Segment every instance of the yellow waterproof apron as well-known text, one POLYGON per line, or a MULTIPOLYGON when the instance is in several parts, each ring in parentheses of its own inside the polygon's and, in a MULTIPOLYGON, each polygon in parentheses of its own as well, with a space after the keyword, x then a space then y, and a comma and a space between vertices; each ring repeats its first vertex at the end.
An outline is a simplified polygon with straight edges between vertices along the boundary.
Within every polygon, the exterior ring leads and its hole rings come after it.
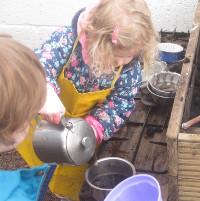
MULTIPOLYGON (((60 98, 64 105, 66 109, 65 117, 82 117, 86 115, 97 103, 103 103, 106 98, 110 93, 120 73, 123 66, 120 67, 112 83, 111 88, 105 90, 93 92, 83 93, 79 93, 76 89, 73 83, 64 77, 64 71, 71 61, 72 56, 81 34, 80 33, 76 40, 73 48, 72 53, 67 63, 64 67, 62 71, 57 80, 61 90, 60 98)), ((53 193, 59 194, 75 201, 79 201, 79 192, 82 186, 84 179, 85 171, 89 165, 85 164, 80 166, 73 166, 59 165, 56 169, 53 177, 49 185, 50 188, 53 193)), ((17 148, 18 151, 29 165, 31 167, 38 166, 44 164, 43 162, 38 159, 34 152, 33 148, 32 141, 34 130, 30 127, 28 134, 26 138, 17 148)), ((34 119, 32 124, 36 125, 36 121, 34 119)))

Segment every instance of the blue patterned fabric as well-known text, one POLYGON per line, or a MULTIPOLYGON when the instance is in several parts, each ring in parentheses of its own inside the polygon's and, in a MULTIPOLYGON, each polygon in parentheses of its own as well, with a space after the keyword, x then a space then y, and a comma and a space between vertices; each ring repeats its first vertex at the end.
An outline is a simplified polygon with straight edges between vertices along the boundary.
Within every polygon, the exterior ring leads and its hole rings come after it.
POLYGON ((9 171, 7 170, 0 170, 0 201, 41 201, 44 199, 48 185, 52 177, 56 167, 56 164, 47 164, 40 166, 30 169, 22 169, 9 171))
MULTIPOLYGON (((123 67, 120 76, 117 80, 113 89, 111 93, 103 104, 98 104, 88 113, 93 116, 101 123, 104 128, 104 140, 108 139, 124 125, 126 120, 130 117, 135 107, 135 103, 134 99, 138 93, 141 83, 142 78, 140 64, 137 58, 131 62, 123 67)), ((66 26, 60 28, 51 35, 42 45, 41 49, 36 49, 35 52, 38 56, 41 63, 44 67, 46 72, 47 82, 51 83, 55 88, 59 95, 59 87, 57 83, 57 79, 59 75, 67 61, 72 51, 73 46, 77 35, 77 22, 78 16, 81 12, 80 10, 75 16, 72 22, 72 26, 66 26)), ((68 79, 73 82, 76 88, 79 93, 83 93, 97 91, 106 89, 110 88, 115 75, 113 74, 106 75, 104 74, 99 77, 94 76, 90 69, 84 62, 81 51, 81 45, 82 44, 78 43, 69 66, 64 72, 64 76, 68 79)))

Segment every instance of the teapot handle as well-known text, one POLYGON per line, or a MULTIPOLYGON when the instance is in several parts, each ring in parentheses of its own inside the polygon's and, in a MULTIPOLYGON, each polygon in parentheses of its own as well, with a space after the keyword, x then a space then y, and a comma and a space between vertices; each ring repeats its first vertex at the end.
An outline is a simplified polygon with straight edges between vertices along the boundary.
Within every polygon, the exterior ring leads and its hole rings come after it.
MULTIPOLYGON (((41 121, 39 117, 39 113, 38 113, 35 118, 36 121, 39 127, 40 127, 42 123, 41 122, 41 121)), ((65 118, 63 114, 60 115, 60 120, 63 126, 65 126, 66 125, 65 120, 65 118)))
MULTIPOLYGON (((60 121, 62 125, 66 128, 67 128, 73 132, 75 132, 75 128, 74 130, 73 125, 71 122, 66 122, 66 119, 64 115, 62 113, 60 116, 60 121)), ((42 123, 39 117, 39 114, 37 114, 35 118, 36 121, 39 127, 43 124, 42 123)))
POLYGON ((65 128, 66 123, 65 120, 66 122, 64 114, 61 113, 60 116, 60 121, 65 128))
POLYGON ((37 114, 35 118, 36 121, 39 127, 41 126, 41 122, 39 116, 39 114, 37 114))

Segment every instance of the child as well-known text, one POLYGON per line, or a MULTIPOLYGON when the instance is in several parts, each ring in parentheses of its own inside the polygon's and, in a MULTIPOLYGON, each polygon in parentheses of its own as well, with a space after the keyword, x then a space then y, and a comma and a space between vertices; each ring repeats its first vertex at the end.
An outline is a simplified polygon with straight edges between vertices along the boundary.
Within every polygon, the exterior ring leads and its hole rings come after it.
MULTIPOLYGON (((0 38, 0 92, 1 96, 0 101, 0 152, 4 152, 14 148, 23 141, 27 133, 31 121, 36 115, 43 105, 46 98, 45 74, 44 70, 33 51, 9 37, 1 35, 0 38)), ((0 201, 15 200, 34 200, 32 201, 43 200, 48 184, 53 174, 56 165, 51 165, 45 165, 31 169, 21 169, 13 171, 6 171, 0 170, 0 201), (43 189, 43 191, 39 191, 39 189, 43 189)))
MULTIPOLYGON (((60 113, 65 113, 66 117, 84 117, 96 131, 97 141, 107 140, 123 126, 132 113, 135 107, 135 103, 134 99, 139 90, 142 78, 140 64, 140 59, 143 58, 144 66, 149 66, 155 53, 156 41, 156 33, 152 24, 149 10, 144 0, 100 0, 93 3, 89 8, 83 9, 77 12, 72 21, 72 26, 63 27, 54 32, 50 38, 42 45, 42 48, 35 51, 45 69, 47 78, 48 90, 47 100, 41 112, 42 117, 48 121, 55 123, 59 123, 60 119, 60 113)), ((78 200, 78 193, 81 187, 84 177, 84 173, 87 166, 82 167, 74 167, 60 166, 57 170, 53 181, 50 186, 53 192, 60 194, 74 200, 78 200)), ((26 158, 25 154, 22 150, 20 153, 26 158)))

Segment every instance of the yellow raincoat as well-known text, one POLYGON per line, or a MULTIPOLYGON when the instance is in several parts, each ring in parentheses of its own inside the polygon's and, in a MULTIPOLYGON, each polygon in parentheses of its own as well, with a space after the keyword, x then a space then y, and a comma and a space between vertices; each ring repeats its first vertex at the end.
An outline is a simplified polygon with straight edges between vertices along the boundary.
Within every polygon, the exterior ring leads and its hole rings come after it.
MULTIPOLYGON (((61 90, 60 98, 66 109, 65 117, 82 117, 86 115, 95 105, 99 103, 103 103, 106 98, 110 93, 113 88, 116 81, 120 73, 123 66, 120 67, 112 83, 111 88, 105 90, 92 92, 83 93, 79 93, 76 89, 73 83, 64 77, 64 72, 65 68, 69 65, 71 61, 72 55, 78 42, 80 35, 80 33, 76 40, 73 48, 72 53, 67 63, 64 67, 57 80, 61 90)), ((50 188, 53 193, 59 194, 75 201, 79 201, 79 192, 81 188, 85 178, 85 171, 89 165, 85 164, 80 166, 74 166, 58 165, 56 169, 53 177, 49 185, 50 188)), ((32 141, 34 131, 31 127, 26 138, 17 148, 18 151, 29 165, 31 167, 38 166, 44 164, 42 161, 40 161, 34 152, 33 148, 32 141)), ((32 123, 36 125, 36 121, 34 119, 32 123)))

